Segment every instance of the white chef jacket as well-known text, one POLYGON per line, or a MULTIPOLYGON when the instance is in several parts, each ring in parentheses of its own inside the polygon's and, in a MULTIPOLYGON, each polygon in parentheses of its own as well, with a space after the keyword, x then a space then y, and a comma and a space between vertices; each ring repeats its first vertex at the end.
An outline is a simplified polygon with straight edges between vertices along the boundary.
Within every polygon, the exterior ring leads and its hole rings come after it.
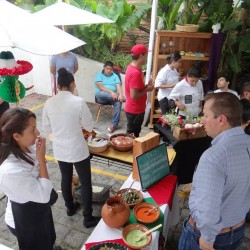
MULTIPOLYGON (((227 92, 231 93, 235 95, 239 98, 239 96, 237 92, 233 90, 229 89, 225 92, 227 92)), ((213 92, 215 93, 219 93, 223 92, 219 89, 218 89, 213 92)))
MULTIPOLYGON (((171 69, 169 65, 167 64, 159 71, 155 80, 155 86, 156 88, 161 86, 162 85, 171 85, 179 82, 179 75, 176 69, 171 69)), ((159 88, 157 96, 159 102, 161 100, 165 97, 168 98, 168 97, 171 92, 173 88, 166 88, 162 89, 160 89, 159 88)))
POLYGON ((183 79, 183 80, 176 84, 169 96, 169 99, 173 99, 174 100, 178 99, 181 103, 185 105, 188 112, 188 113, 184 111, 179 110, 179 114, 183 116, 187 116, 189 112, 193 117, 197 117, 200 112, 201 112, 200 101, 204 100, 204 95, 203 86, 201 80, 199 80, 195 86, 191 86, 186 80, 187 79, 183 79))
POLYGON ((5 220, 6 224, 15 229, 15 227, 10 200, 14 201, 18 203, 25 203, 30 201, 40 203, 45 203, 49 202, 50 198, 50 194, 53 187, 52 182, 48 179, 39 177, 38 162, 36 159, 36 154, 34 148, 30 147, 29 149, 31 153, 27 153, 34 161, 34 166, 20 159, 18 159, 12 154, 1 164, 0 169, 0 188, 5 194, 8 198, 7 208, 5 214, 5 220))
POLYGON ((44 133, 48 134, 52 132, 53 140, 53 150, 54 158, 60 161, 69 162, 73 163, 81 161, 85 159, 89 156, 89 152, 88 147, 83 135, 82 130, 92 131, 94 124, 93 118, 91 113, 88 107, 83 98, 74 95, 68 91, 59 91, 58 94, 48 99, 45 104, 43 111, 42 120, 42 125, 44 133))

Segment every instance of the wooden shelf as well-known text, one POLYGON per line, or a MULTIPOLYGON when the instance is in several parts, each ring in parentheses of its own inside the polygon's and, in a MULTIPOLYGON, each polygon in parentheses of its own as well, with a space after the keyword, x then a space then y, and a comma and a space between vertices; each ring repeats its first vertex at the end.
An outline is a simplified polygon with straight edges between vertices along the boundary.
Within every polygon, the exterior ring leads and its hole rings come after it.
MULTIPOLYGON (((156 35, 154 47, 154 56, 152 76, 155 79, 160 68, 164 67, 166 63, 166 59, 168 55, 169 51, 176 52, 178 51, 193 52, 193 53, 198 52, 202 53, 206 55, 210 55, 211 39, 212 33, 189 32, 167 31, 161 31, 155 30, 156 35), (169 46, 170 42, 175 45, 170 48, 169 46), (164 50, 161 45, 165 43, 166 45, 164 50)), ((203 65, 202 72, 203 75, 208 75, 209 56, 205 57, 193 56, 182 56, 182 71, 184 76, 192 66, 195 61, 203 61, 203 65)), ((150 119, 148 127, 152 128, 157 119, 161 117, 161 114, 155 112, 155 107, 156 107, 155 103, 157 100, 157 91, 155 88, 151 93, 151 104, 150 119)))
POLYGON ((160 30, 162 31, 156 30, 156 34, 162 37, 167 36, 171 36, 181 38, 191 38, 206 39, 210 39, 212 35, 212 33, 198 32, 182 32, 174 31, 170 31, 164 30, 166 31, 160 30))
MULTIPOLYGON (((185 61, 183 60, 196 61, 198 60, 203 61, 209 61, 209 57, 205 57, 193 56, 183 56, 182 55, 181 60, 185 61)), ((166 57, 169 55, 158 55, 158 59, 166 60, 166 57)))

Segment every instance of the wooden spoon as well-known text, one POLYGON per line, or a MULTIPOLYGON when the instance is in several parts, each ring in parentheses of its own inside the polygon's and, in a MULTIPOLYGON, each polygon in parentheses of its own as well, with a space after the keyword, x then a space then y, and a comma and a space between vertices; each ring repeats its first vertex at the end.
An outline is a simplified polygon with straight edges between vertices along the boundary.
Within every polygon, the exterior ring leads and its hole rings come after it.
POLYGON ((144 213, 147 213, 148 216, 152 211, 157 210, 160 206, 164 205, 162 204, 155 206, 151 209, 144 211, 144 213))
POLYGON ((143 237, 148 235, 149 234, 162 226, 162 224, 160 224, 147 231, 142 234, 141 236, 137 235, 135 237, 135 241, 137 242, 141 240, 142 240, 143 237))

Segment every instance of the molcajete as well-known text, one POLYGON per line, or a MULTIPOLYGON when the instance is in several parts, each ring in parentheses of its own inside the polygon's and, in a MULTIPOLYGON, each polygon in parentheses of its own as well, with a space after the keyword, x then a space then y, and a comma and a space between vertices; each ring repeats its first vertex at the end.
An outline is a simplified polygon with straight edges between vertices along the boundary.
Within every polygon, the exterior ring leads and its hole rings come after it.
POLYGON ((105 224, 112 228, 118 228, 125 224, 128 220, 130 215, 130 211, 129 206, 125 203, 124 202, 121 196, 115 196, 108 198, 105 204, 103 205, 101 213, 103 221, 105 222, 105 224))

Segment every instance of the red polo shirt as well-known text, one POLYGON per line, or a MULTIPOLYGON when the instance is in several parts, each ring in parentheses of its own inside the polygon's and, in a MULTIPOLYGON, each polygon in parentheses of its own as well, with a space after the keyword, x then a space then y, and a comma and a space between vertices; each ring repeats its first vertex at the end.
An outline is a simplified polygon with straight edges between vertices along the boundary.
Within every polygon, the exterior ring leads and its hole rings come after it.
POLYGON ((137 114, 144 113, 146 108, 147 93, 144 94, 144 95, 137 99, 131 99, 130 94, 130 88, 135 89, 142 90, 145 88, 144 77, 142 70, 130 64, 127 68, 125 75, 125 94, 126 98, 125 111, 133 114, 137 114))

